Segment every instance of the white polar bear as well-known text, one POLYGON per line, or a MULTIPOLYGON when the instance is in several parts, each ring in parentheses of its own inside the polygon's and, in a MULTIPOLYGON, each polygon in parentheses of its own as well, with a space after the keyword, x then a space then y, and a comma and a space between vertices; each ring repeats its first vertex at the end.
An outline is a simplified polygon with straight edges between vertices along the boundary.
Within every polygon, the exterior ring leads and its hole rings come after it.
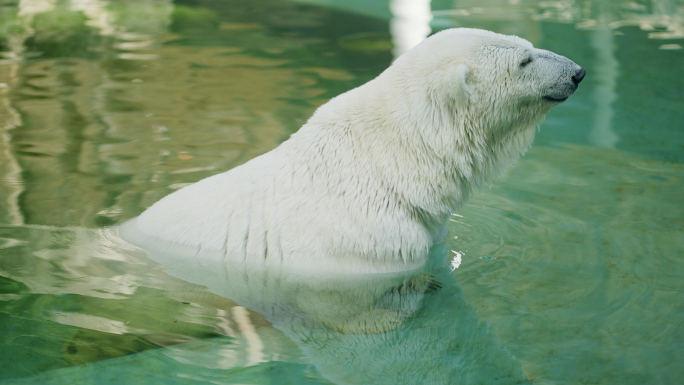
POLYGON ((203 264, 199 255, 212 255, 227 264, 244 262, 342 272, 413 269, 424 263, 431 245, 443 239, 446 219, 467 200, 472 191, 494 179, 531 145, 535 131, 547 112, 572 94, 586 72, 567 58, 534 47, 525 39, 472 29, 451 29, 437 33, 397 59, 386 71, 362 86, 338 96, 321 106, 300 130, 275 149, 240 166, 170 194, 121 227, 121 236, 135 244, 196 255, 194 263, 203 264))

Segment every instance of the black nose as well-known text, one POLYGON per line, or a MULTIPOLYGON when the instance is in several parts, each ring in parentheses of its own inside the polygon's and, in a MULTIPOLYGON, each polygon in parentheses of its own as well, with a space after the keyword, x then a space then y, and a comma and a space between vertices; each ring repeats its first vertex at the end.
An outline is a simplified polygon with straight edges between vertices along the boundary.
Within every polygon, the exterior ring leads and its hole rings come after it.
POLYGON ((586 73, 586 72, 583 68, 579 68, 581 69, 573 76, 572 75, 572 79, 575 85, 578 85, 583 79, 586 73))

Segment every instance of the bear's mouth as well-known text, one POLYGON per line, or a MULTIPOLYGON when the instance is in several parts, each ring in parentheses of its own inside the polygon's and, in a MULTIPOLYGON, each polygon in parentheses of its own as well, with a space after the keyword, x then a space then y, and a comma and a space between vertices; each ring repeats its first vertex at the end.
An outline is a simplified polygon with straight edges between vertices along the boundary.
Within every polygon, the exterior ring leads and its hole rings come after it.
POLYGON ((553 97, 549 96, 544 96, 543 99, 556 103, 560 103, 563 102, 568 99, 568 97, 558 98, 553 97))

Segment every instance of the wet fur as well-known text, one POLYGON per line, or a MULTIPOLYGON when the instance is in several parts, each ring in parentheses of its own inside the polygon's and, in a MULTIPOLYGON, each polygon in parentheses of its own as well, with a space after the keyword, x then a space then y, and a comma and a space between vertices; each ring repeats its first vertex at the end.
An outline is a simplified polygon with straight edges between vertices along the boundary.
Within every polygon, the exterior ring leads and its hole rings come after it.
POLYGON ((234 169, 206 179, 167 196, 121 229, 124 237, 137 244, 166 243, 194 250, 195 256, 209 250, 227 263, 242 262, 276 264, 297 268, 325 268, 334 271, 364 270, 373 265, 381 269, 412 268, 424 262, 431 245, 445 237, 445 223, 450 214, 466 202, 473 191, 490 182, 531 146, 535 130, 553 104, 543 99, 545 94, 558 87, 559 72, 576 65, 565 58, 535 48, 523 39, 478 30, 455 29, 439 32, 399 58, 377 78, 335 98, 319 108, 306 124, 279 147, 234 169), (521 58, 532 55, 536 58, 525 73, 519 64, 521 58))

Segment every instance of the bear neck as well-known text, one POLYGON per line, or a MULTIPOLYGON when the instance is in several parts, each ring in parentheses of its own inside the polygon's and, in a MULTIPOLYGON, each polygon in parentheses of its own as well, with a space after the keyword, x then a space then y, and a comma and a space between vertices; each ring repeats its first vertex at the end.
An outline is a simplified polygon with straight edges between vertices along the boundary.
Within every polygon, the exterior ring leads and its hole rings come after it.
POLYGON ((488 127, 482 123, 477 111, 466 108, 457 111, 450 105, 440 105, 430 94, 388 81, 381 76, 370 82, 335 98, 319 108, 307 123, 293 138, 309 149, 317 147, 318 151, 301 151, 310 167, 335 167, 346 171, 341 172, 348 181, 330 180, 328 184, 332 190, 343 189, 346 195, 365 196, 363 191, 354 192, 349 190, 372 188, 371 195, 385 197, 376 203, 401 209, 436 232, 450 215, 467 202, 472 192, 489 183, 504 171, 506 165, 512 164, 532 143, 535 124, 527 121, 515 123, 515 127, 488 127))

